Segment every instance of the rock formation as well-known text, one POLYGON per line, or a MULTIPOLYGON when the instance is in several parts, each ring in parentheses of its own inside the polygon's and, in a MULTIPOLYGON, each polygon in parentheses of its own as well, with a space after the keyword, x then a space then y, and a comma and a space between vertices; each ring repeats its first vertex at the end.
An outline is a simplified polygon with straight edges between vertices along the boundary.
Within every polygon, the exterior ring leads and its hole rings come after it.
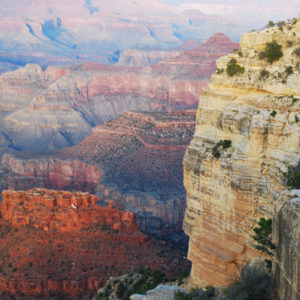
POLYGON ((162 61, 166 59, 173 58, 179 55, 181 51, 179 50, 156 50, 136 49, 127 49, 121 53, 120 58, 117 64, 117 65, 124 66, 146 66, 156 64, 160 61, 162 61))
POLYGON ((218 71, 213 75, 207 89, 201 94, 197 115, 195 135, 185 154, 184 163, 184 183, 187 194, 187 206, 184 223, 184 230, 190 237, 188 258, 192 261, 191 282, 195 285, 225 285, 238 276, 241 268, 252 258, 262 256, 254 247, 253 230, 261 217, 272 217, 274 208, 280 200, 280 194, 285 189, 283 173, 287 170, 287 165, 295 165, 300 159, 300 107, 299 70, 300 58, 295 52, 300 40, 300 21, 279 28, 275 27, 266 29, 260 32, 254 32, 244 35, 241 40, 241 50, 217 60, 218 71), (271 64, 267 60, 266 53, 260 53, 271 40, 276 40, 282 46, 283 56, 271 64), (227 75, 226 70, 230 62, 240 67, 235 67, 236 74, 227 75))
POLYGON ((102 204, 107 203, 112 199, 121 209, 127 209, 136 213, 139 226, 147 232, 161 235, 165 235, 181 229, 185 205, 185 195, 182 183, 182 161, 185 150, 193 135, 195 126, 195 111, 184 111, 186 112, 162 113, 150 113, 126 112, 121 117, 94 128, 91 135, 76 146, 51 152, 46 156, 17 156, 7 155, 3 156, 0 173, 2 181, 3 189, 27 189, 33 187, 42 187, 60 189, 78 190, 94 192, 96 190, 101 199, 102 204))
POLYGON ((149 1, 145 0, 115 0, 111 1, 99 0, 69 0, 63 1, 53 0, 49 2, 33 0, 22 0, 22 6, 19 0, 12 0, 8 3, 0 3, 0 62, 11 64, 17 66, 23 66, 27 63, 36 63, 44 66, 53 65, 73 65, 90 61, 108 64, 113 64, 117 62, 121 53, 126 49, 135 49, 158 50, 173 49, 183 42, 187 41, 182 49, 190 48, 190 45, 197 45, 196 39, 207 39, 216 32, 221 31, 226 33, 236 40, 240 37, 243 31, 263 27, 271 17, 280 18, 290 18, 299 5, 297 0, 290 0, 291 8, 287 7, 282 3, 277 3, 271 9, 269 4, 264 5, 257 0, 247 4, 239 2, 228 6, 217 5, 206 0, 203 5, 181 6, 167 5, 158 0, 149 1), (260 4, 259 10, 256 8, 260 4))
POLYGON ((136 224, 135 214, 117 209, 111 201, 109 207, 102 207, 95 204, 98 198, 87 193, 73 193, 69 192, 39 189, 34 189, 27 191, 4 191, 1 205, 0 236, 1 259, 0 266, 0 291, 1 299, 10 299, 12 295, 19 299, 49 299, 53 297, 64 297, 64 299, 91 299, 91 295, 95 293, 99 286, 105 282, 109 276, 114 276, 148 267, 164 271, 169 275, 185 264, 177 250, 169 248, 166 244, 147 237, 141 233, 136 224))
POLYGON ((217 35, 196 51, 197 55, 185 53, 183 58, 168 60, 166 62, 148 67, 130 67, 110 66, 93 63, 88 63, 78 66, 64 68, 60 67, 50 67, 43 71, 38 65, 29 65, 14 72, 10 72, 0 76, 0 107, 3 112, 0 116, 1 131, 0 140, 0 153, 9 152, 9 149, 40 152, 73 145, 78 143, 86 137, 94 126, 117 117, 124 112, 129 110, 142 111, 170 111, 191 108, 195 108, 198 102, 198 95, 207 84, 209 77, 215 69, 215 59, 231 51, 237 45, 221 35, 217 35))
POLYGON ((47 188, 53 188, 61 190, 71 190, 86 191, 94 194, 100 181, 101 175, 101 171, 95 166, 84 164, 83 162, 73 159, 74 160, 45 159, 41 158, 24 160, 11 155, 3 155, 0 174, 5 178, 5 185, 4 189, 15 190, 25 189, 34 187, 47 188))
POLYGON ((284 299, 298 300, 300 296, 300 195, 299 190, 295 190, 288 194, 283 196, 282 195, 284 204, 276 209, 275 217, 273 219, 274 223, 273 228, 273 234, 276 245, 276 255, 273 270, 274 275, 273 286, 274 286, 276 299, 284 299))

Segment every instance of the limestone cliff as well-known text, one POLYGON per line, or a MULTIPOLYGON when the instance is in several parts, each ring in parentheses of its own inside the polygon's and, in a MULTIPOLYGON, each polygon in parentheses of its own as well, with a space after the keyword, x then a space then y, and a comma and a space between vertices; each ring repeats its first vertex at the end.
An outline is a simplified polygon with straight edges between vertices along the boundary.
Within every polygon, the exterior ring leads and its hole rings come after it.
POLYGON ((219 285, 226 285, 235 277, 239 275, 239 271, 250 259, 262 255, 255 250, 252 237, 253 230, 261 217, 272 217, 274 208, 279 200, 281 192, 285 189, 283 175, 289 165, 295 165, 300 160, 300 90, 299 86, 300 78, 299 72, 300 58, 295 52, 300 42, 300 21, 296 24, 291 24, 281 27, 268 28, 263 31, 246 34, 240 39, 241 50, 217 60, 218 71, 213 75, 207 89, 201 94, 196 120, 196 129, 194 137, 186 152, 184 160, 184 183, 187 194, 187 206, 184 223, 184 230, 190 237, 188 258, 192 261, 191 282, 196 285, 208 284, 219 285), (260 52, 271 40, 276 40, 282 47, 283 56, 270 65, 260 52), (244 71, 231 77, 226 72, 227 64, 233 57, 244 71))
POLYGON ((276 209, 274 218, 273 235, 275 242, 277 246, 274 267, 274 285, 276 299, 290 300, 298 300, 300 296, 300 190, 294 190, 290 193, 282 196, 284 199, 284 204, 276 209))

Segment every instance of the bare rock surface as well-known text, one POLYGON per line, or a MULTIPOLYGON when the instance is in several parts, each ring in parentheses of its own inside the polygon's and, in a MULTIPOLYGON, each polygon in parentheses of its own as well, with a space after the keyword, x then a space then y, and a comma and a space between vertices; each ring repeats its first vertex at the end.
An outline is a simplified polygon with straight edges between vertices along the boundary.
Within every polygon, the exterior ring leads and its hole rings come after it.
POLYGON ((277 205, 280 205, 280 195, 286 188, 283 173, 287 171, 288 165, 295 165, 300 159, 300 127, 299 118, 300 114, 299 65, 299 56, 293 54, 299 43, 300 25, 299 19, 296 24, 283 26, 282 31, 277 27, 269 28, 259 32, 245 34, 241 40, 241 50, 217 60, 218 71, 213 75, 207 88, 200 97, 194 137, 186 152, 184 160, 184 183, 187 194, 187 206, 184 223, 184 230, 190 236, 188 257, 192 262, 191 281, 195 286, 216 285, 225 285, 238 276, 241 268, 251 259, 263 255, 254 248, 253 231, 261 217, 271 218, 277 205), (266 43, 276 39, 282 48, 283 56, 271 64, 267 60, 259 58, 259 51, 263 50, 266 43), (229 76, 226 71, 228 64, 233 58, 243 68, 243 72, 229 76), (291 66, 292 73, 286 71, 286 66, 291 66), (288 39, 293 44, 287 43, 288 39))

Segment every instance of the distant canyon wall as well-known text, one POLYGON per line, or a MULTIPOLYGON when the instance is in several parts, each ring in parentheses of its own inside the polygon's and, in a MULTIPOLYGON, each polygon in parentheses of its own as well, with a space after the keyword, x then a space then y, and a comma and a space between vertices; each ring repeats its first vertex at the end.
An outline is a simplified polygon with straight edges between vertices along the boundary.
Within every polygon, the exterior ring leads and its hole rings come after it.
POLYGON ((102 205, 107 205, 112 199, 119 208, 136 212, 138 224, 145 232, 161 236, 165 236, 182 229, 182 223, 185 207, 185 194, 182 182, 182 161, 185 150, 193 135, 195 126, 195 110, 186 111, 165 113, 149 113, 127 112, 118 118, 95 127, 90 135, 76 146, 50 152, 46 155, 28 154, 7 154, 3 156, 0 171, 0 184, 3 189, 17 190, 38 187, 53 188, 63 190, 73 190, 86 191, 98 194, 102 205))
POLYGON ((193 52, 187 51, 176 57, 148 67, 132 67, 110 66, 94 63, 89 63, 72 67, 48 67, 45 71, 37 65, 28 65, 13 72, 4 73, 0 78, 0 153, 26 150, 38 152, 75 145, 84 139, 91 131, 93 127, 115 118, 127 111, 170 111, 195 108, 198 102, 198 96, 206 85, 210 76, 216 69, 215 62, 216 58, 229 52, 236 48, 236 44, 223 34, 217 34, 193 52))

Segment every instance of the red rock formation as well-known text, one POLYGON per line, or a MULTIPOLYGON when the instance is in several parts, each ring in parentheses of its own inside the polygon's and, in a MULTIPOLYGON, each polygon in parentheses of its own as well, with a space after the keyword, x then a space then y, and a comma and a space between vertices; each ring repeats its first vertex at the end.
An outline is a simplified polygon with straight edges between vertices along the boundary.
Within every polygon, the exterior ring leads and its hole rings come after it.
POLYGON ((1 205, 0 236, 1 259, 0 264, 0 291, 1 299, 9 299, 10 295, 14 295, 18 299, 36 299, 40 297, 47 299, 55 295, 65 296, 65 299, 90 299, 97 289, 109 276, 134 271, 144 267, 161 268, 168 272, 174 272, 177 263, 182 264, 180 255, 160 242, 146 238, 138 229, 134 214, 114 208, 112 203, 107 207, 101 207, 95 204, 97 197, 84 193, 75 193, 60 191, 36 189, 25 192, 4 191, 1 205))
POLYGON ((98 184, 99 184, 101 176, 101 172, 99 168, 91 165, 87 165, 80 161, 74 159, 70 161, 55 159, 41 159, 23 160, 11 155, 4 155, 2 159, 1 168, 1 172, 8 174, 10 175, 6 177, 5 189, 13 190, 26 189, 34 187, 47 188, 53 188, 63 190, 71 190, 75 188, 80 191, 85 191, 95 193, 98 184))
POLYGON ((9 155, 3 157, 0 171, 2 174, 4 189, 26 189, 39 186, 49 188, 90 191, 94 192, 97 186, 97 192, 101 197, 101 201, 106 202, 113 200, 120 208, 134 211, 137 215, 139 225, 148 232, 165 235, 181 229, 182 222, 185 206, 185 196, 182 184, 182 161, 185 150, 191 139, 195 128, 195 111, 187 111, 172 113, 148 113, 128 112, 116 119, 94 128, 92 134, 78 145, 67 149, 54 151, 47 156, 36 156, 26 159, 9 155))
POLYGON ((96 205, 98 198, 85 193, 57 192, 58 191, 36 189, 30 191, 24 192, 2 191, 3 199, 0 211, 3 219, 9 222, 14 227, 20 227, 28 225, 33 227, 42 229, 46 231, 53 230, 60 232, 70 232, 78 230, 83 230, 89 227, 98 227, 104 225, 121 232, 134 233, 138 231, 134 214, 130 212, 124 212, 113 208, 114 204, 112 201, 107 208, 96 205))

